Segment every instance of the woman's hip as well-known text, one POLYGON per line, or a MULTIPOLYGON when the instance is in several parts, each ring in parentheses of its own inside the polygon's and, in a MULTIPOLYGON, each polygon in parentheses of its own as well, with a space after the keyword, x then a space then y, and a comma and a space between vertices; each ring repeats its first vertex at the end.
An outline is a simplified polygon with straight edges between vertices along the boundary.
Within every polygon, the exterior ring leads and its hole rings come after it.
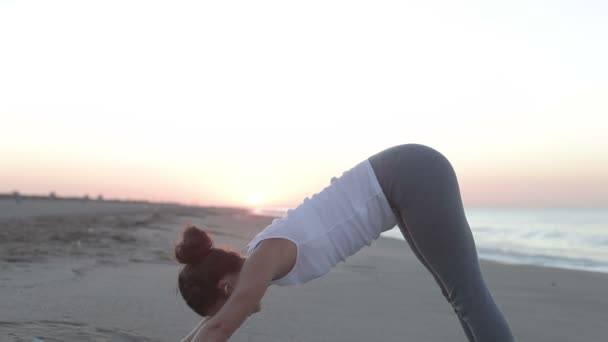
POLYGON ((399 210, 406 206, 409 199, 415 196, 419 196, 424 193, 443 191, 451 187, 456 179, 453 168, 447 158, 437 150, 425 145, 411 143, 394 146, 384 150, 368 158, 378 181, 392 209, 399 210))

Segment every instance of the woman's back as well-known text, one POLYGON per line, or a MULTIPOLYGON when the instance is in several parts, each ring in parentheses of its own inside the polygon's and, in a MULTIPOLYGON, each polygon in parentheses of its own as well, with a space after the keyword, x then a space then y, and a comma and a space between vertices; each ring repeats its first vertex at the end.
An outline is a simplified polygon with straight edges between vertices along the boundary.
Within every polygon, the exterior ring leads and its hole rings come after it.
POLYGON ((304 200, 297 208, 289 210, 284 218, 276 219, 250 242, 248 250, 249 256, 261 240, 272 238, 283 238, 292 241, 297 247, 298 253, 295 265, 286 276, 273 282, 274 284, 283 285, 301 284, 324 275, 334 266, 378 238, 379 234, 396 226, 397 221, 380 186, 369 161, 366 159, 337 178, 333 177, 330 184, 318 193, 304 200))

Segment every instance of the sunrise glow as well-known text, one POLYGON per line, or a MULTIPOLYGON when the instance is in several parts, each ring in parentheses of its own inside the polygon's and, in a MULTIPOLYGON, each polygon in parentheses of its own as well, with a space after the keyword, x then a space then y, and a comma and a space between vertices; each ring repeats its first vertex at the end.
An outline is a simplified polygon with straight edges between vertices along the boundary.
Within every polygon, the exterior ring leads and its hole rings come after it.
POLYGON ((247 199, 247 204, 252 207, 256 207, 261 205, 263 204, 262 197, 259 193, 253 193, 249 195, 247 199))

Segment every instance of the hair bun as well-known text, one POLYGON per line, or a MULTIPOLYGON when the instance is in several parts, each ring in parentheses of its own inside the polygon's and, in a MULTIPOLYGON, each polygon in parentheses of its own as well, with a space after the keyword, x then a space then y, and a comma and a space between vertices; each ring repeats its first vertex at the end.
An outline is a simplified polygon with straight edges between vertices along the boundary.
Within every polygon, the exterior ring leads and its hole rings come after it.
POLYGON ((193 264, 201 262, 210 253, 213 246, 212 240, 206 232, 194 226, 187 226, 183 233, 182 240, 175 248, 175 254, 177 261, 183 264, 193 264))

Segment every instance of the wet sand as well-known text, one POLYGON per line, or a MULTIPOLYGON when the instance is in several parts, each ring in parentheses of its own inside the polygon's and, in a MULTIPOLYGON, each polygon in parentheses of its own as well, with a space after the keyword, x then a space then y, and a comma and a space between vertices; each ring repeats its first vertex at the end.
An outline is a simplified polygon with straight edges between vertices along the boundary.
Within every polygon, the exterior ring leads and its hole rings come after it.
MULTIPOLYGON (((66 201, 24 201, 18 204, 9 200, 0 201, 0 341, 31 341, 35 337, 50 341, 179 341, 200 319, 186 307, 176 289, 176 279, 179 266, 172 258, 173 245, 185 223, 208 227, 218 244, 225 244, 242 251, 250 238, 271 222, 272 218, 252 215, 240 209, 187 207, 157 204, 66 201)), ((418 262, 405 242, 382 238, 322 278, 300 287, 282 288, 272 286, 264 300, 262 312, 249 319, 230 341, 467 341, 457 319, 430 275, 418 262)), ((608 274, 527 266, 518 266, 482 261, 482 269, 493 295, 509 321, 518 341, 607 341, 605 328, 608 321, 608 274)))

